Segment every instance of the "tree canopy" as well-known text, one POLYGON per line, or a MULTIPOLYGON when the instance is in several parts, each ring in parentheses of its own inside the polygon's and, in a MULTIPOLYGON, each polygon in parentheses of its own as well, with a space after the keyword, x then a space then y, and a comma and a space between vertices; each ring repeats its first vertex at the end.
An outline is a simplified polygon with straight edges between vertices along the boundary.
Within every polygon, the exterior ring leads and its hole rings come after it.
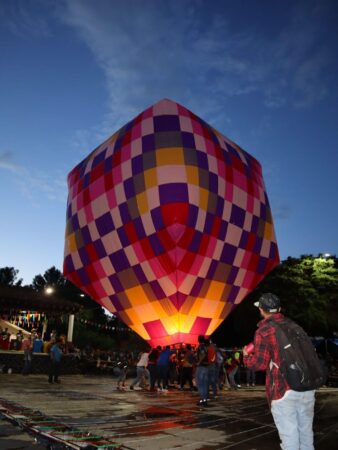
POLYGON ((302 326, 309 335, 329 337, 338 331, 338 259, 334 256, 327 257, 321 256, 303 255, 298 258, 289 257, 267 275, 254 291, 249 294, 216 331, 214 335, 216 340, 226 345, 245 344, 252 339, 256 329, 257 323, 260 319, 258 308, 253 305, 264 292, 273 292, 281 298, 282 312, 302 326))
POLYGON ((40 275, 40 274, 35 276, 32 282, 32 287, 37 290, 41 290, 47 287, 58 288, 56 287, 62 288, 66 285, 66 281, 62 274, 60 270, 59 270, 54 266, 49 269, 45 271, 44 275, 40 275))
POLYGON ((259 295, 263 292, 271 291, 275 293, 280 297, 284 309, 287 315, 298 322, 313 335, 329 335, 336 331, 338 326, 338 261, 336 257, 325 257, 321 256, 315 257, 311 255, 303 255, 299 258, 294 258, 290 257, 285 260, 266 277, 260 285, 255 293, 259 295))
POLYGON ((0 285, 5 286, 21 286, 23 281, 22 279, 18 279, 18 275, 19 271, 12 267, 2 267, 4 268, 0 268, 0 285))

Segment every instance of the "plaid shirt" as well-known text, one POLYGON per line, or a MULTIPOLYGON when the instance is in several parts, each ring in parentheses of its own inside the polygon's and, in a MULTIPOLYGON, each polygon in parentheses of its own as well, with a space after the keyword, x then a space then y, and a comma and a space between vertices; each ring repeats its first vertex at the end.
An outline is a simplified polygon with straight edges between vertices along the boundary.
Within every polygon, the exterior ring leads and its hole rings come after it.
POLYGON ((291 390, 289 386, 279 370, 280 362, 280 357, 276 340, 275 330, 271 323, 272 322, 281 322, 284 320, 284 316, 280 313, 276 313, 258 323, 258 329, 255 334, 254 343, 255 350, 253 354, 244 357, 244 363, 247 367, 256 371, 266 370, 266 393, 269 405, 271 405, 271 401, 282 398, 287 390, 291 390))

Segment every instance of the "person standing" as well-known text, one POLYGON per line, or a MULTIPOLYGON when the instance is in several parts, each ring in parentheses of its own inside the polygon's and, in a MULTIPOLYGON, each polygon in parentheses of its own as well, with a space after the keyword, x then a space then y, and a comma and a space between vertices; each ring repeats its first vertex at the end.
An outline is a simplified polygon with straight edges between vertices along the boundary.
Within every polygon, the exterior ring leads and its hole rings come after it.
POLYGON ((255 371, 246 367, 246 386, 249 387, 251 382, 251 386, 254 387, 255 385, 256 379, 256 375, 255 371))
POLYGON ((203 335, 198 336, 198 341, 199 345, 197 349, 197 365, 195 375, 196 382, 200 399, 198 403, 198 406, 206 407, 207 406, 209 382, 208 373, 209 373, 208 368, 208 351, 205 338, 203 335))
POLYGON ((49 379, 49 383, 60 383, 59 377, 61 361, 62 355, 61 342, 60 338, 57 338, 55 343, 53 345, 50 350, 50 360, 49 379))
POLYGON ((181 367, 180 368, 180 363, 178 355, 178 351, 176 349, 172 349, 171 352, 169 363, 169 377, 168 386, 169 386, 173 387, 179 380, 179 375, 181 367))
POLYGON ((237 389, 241 387, 241 367, 243 363, 243 356, 236 346, 233 350, 233 355, 234 359, 236 362, 237 366, 237 370, 235 374, 234 378, 236 385, 237 389))
POLYGON ((275 294, 269 293, 261 295, 260 300, 254 304, 259 308, 262 319, 258 324, 258 329, 255 334, 254 341, 254 353, 248 354, 246 347, 243 348, 244 362, 247 367, 256 371, 266 370, 266 394, 273 418, 282 442, 281 447, 285 450, 314 450, 313 437, 313 424, 315 397, 315 391, 311 390, 300 392, 292 390, 283 376, 280 369, 281 361, 281 357, 276 336, 276 329, 273 323, 282 323, 285 318, 280 312, 280 300, 275 294))
POLYGON ((217 397, 218 379, 219 371, 218 373, 217 360, 217 348, 215 344, 210 340, 208 342, 207 340, 208 346, 207 352, 208 354, 208 390, 209 392, 209 387, 211 387, 213 394, 213 398, 216 399, 217 397))
POLYGON ((148 359, 148 368, 150 375, 150 391, 153 392, 157 392, 157 388, 155 388, 155 384, 158 380, 157 363, 162 347, 160 346, 155 347, 157 348, 153 348, 149 354, 148 359))
POLYGON ((120 352, 117 359, 118 359, 116 366, 116 370, 118 374, 117 383, 117 390, 124 390, 125 388, 125 383, 127 374, 128 366, 128 355, 124 353, 120 352))
POLYGON ((16 340, 14 350, 16 350, 20 351, 22 346, 22 343, 24 339, 23 331, 19 330, 16 335, 16 340))
POLYGON ((193 379, 193 367, 195 362, 195 358, 193 353, 192 350, 191 344, 187 344, 186 347, 184 354, 182 356, 182 364, 180 376, 180 390, 184 390, 184 386, 187 381, 188 381, 190 388, 191 392, 192 391, 194 390, 193 379))
POLYGON ((238 360, 233 356, 235 355, 229 355, 226 360, 226 369, 231 389, 235 389, 235 391, 241 385, 237 385, 235 378, 238 368, 238 360))
POLYGON ((137 361, 136 370, 136 377, 133 381, 129 386, 130 390, 134 390, 134 389, 138 384, 138 389, 141 389, 141 384, 144 383, 144 379, 149 378, 149 373, 147 369, 148 364, 148 360, 150 349, 148 352, 146 351, 140 353, 138 363, 137 361))
POLYGON ((160 353, 157 362, 157 370, 158 388, 160 391, 165 392, 168 390, 169 376, 169 365, 171 353, 170 346, 166 346, 160 353))
POLYGON ((2 348, 4 350, 9 350, 10 346, 10 333, 8 332, 8 328, 6 327, 5 329, 1 331, 0 342, 0 348, 2 348))
POLYGON ((54 329, 53 329, 50 334, 50 341, 54 344, 56 342, 57 336, 57 331, 54 329))
POLYGON ((29 375, 31 371, 32 357, 32 339, 30 335, 29 335, 22 341, 22 345, 21 347, 24 353, 24 365, 22 373, 24 375, 29 375))
POLYGON ((43 348, 43 341, 41 337, 41 333, 37 333, 33 339, 33 353, 41 353, 43 348))

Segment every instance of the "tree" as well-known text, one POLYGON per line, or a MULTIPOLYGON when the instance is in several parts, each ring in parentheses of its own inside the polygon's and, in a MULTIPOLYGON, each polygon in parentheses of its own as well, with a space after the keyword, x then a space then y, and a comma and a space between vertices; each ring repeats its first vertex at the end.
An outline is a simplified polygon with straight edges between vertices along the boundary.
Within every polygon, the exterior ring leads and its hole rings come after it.
POLYGON ((334 256, 327 257, 308 255, 303 255, 299 258, 289 257, 272 271, 265 278, 233 311, 213 335, 214 340, 224 346, 241 345, 248 343, 252 339, 255 332, 257 323, 260 319, 258 308, 253 305, 264 292, 273 292, 280 297, 283 311, 302 326, 311 336, 332 336, 338 329, 338 259, 334 256))
POLYGON ((68 300, 73 301, 82 305, 86 309, 93 309, 97 310, 103 308, 99 305, 87 295, 64 277, 61 271, 54 266, 45 271, 43 275, 40 274, 35 276, 32 283, 33 288, 39 291, 43 290, 47 287, 52 287, 56 294, 68 300))
POLYGON ((22 284, 23 279, 17 279, 18 274, 20 270, 17 270, 13 267, 2 267, 4 268, 0 268, 0 285, 5 286, 21 286, 22 284))
POLYGON ((37 290, 40 291, 46 288, 47 286, 55 288, 62 288, 66 285, 66 281, 62 274, 60 270, 56 269, 54 266, 49 269, 45 271, 44 275, 37 275, 33 278, 32 287, 37 290))
POLYGON ((308 255, 303 255, 299 258, 295 258, 289 257, 271 272, 261 283, 253 293, 248 296, 252 301, 256 301, 263 292, 274 292, 281 298, 282 304, 286 314, 298 322, 312 335, 323 335, 328 336, 337 330, 338 316, 338 259, 334 256, 328 257, 308 255))

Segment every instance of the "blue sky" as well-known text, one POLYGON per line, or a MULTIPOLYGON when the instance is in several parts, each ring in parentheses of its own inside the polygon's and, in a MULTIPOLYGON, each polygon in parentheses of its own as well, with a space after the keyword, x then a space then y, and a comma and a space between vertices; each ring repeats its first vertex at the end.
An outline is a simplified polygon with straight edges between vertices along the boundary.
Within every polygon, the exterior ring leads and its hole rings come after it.
POLYGON ((261 162, 273 213, 281 257, 323 253, 338 254, 337 222, 338 164, 338 33, 337 29, 338 3, 334 0, 279 1, 275 0, 218 1, 158 0, 131 1, 127 0, 0 0, 0 184, 1 202, 0 239, 0 267, 15 267, 26 284, 52 266, 62 269, 68 172, 93 149, 122 125, 144 109, 162 98, 170 98, 183 104, 253 155, 261 162))

